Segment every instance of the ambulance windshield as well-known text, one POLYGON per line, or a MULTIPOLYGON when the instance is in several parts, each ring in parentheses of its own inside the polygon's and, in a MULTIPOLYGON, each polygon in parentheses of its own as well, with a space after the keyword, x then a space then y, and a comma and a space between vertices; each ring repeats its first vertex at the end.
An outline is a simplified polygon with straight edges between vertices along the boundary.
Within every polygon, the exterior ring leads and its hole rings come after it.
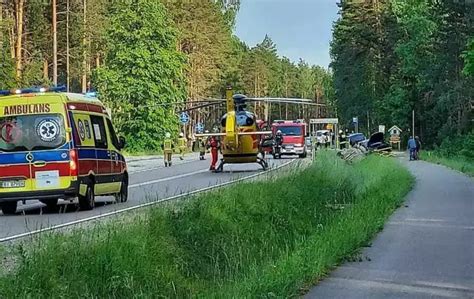
POLYGON ((14 152, 40 150, 55 149, 63 145, 66 141, 66 135, 63 116, 59 114, 42 114, 40 115, 24 115, 4 117, 0 118, 0 152, 14 152))

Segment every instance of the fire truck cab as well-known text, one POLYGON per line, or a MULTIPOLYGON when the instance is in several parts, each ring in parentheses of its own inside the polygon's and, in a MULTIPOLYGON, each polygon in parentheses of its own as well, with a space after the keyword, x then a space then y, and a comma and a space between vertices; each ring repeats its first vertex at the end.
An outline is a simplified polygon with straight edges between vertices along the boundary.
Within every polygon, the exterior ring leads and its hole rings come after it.
POLYGON ((307 150, 306 145, 305 138, 307 134, 307 124, 302 120, 289 121, 285 120, 275 120, 272 125, 272 130, 274 137, 278 130, 282 131, 283 138, 283 142, 281 150, 281 155, 297 155, 301 158, 305 158, 307 155, 307 150))

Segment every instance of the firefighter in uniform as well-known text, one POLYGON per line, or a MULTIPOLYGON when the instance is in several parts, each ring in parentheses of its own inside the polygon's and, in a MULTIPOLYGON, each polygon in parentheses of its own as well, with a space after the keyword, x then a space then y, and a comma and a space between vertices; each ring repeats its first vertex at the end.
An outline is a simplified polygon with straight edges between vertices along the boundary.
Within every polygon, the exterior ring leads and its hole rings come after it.
MULTIPOLYGON (((199 159, 201 160, 205 160, 206 144, 204 137, 200 137, 198 140, 199 155, 199 159)), ((206 134, 210 132, 209 131, 205 131, 206 134)))
POLYGON ((208 141, 207 147, 211 149, 211 164, 210 169, 211 171, 215 171, 216 170, 216 166, 218 159, 218 152, 220 148, 220 141, 217 136, 211 136, 208 141))
POLYGON ((347 147, 347 139, 346 139, 347 137, 343 130, 340 130, 339 133, 339 140, 340 148, 341 150, 347 147))
POLYGON ((280 158, 281 156, 281 152, 283 141, 283 135, 281 130, 278 130, 275 135, 274 145, 273 152, 273 156, 276 157, 280 158))
POLYGON ((171 166, 172 164, 172 155, 174 147, 173 141, 172 141, 170 132, 165 134, 165 139, 162 145, 162 147, 164 155, 164 161, 165 167, 171 166))
POLYGON ((181 133, 179 134, 178 143, 178 148, 180 155, 180 160, 184 160, 184 156, 187 148, 187 142, 186 138, 185 138, 183 133, 181 133))

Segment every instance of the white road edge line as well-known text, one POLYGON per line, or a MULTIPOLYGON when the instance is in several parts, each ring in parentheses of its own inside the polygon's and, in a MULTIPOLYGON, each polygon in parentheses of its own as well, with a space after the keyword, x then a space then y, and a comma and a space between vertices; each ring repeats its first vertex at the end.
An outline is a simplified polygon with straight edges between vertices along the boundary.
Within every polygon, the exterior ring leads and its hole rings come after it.
POLYGON ((211 186, 192 191, 185 193, 162 199, 130 207, 123 209, 94 216, 73 221, 61 224, 56 225, 49 227, 7 237, 0 238, 0 243, 2 243, 31 236, 38 234, 63 228, 71 226, 112 216, 135 210, 146 207, 169 201, 178 199, 203 192, 215 189, 240 182, 251 179, 270 172, 277 170, 290 164, 298 160, 297 159, 293 159, 289 161, 279 165, 265 172, 261 172, 248 176, 234 180, 211 186))
MULTIPOLYGON (((164 169, 166 167, 162 166, 157 166, 159 167, 154 167, 146 169, 143 169, 131 171, 128 173, 132 174, 135 174, 149 171, 156 170, 164 169)), ((197 162, 200 160, 185 160, 184 162, 180 163, 177 161, 173 164, 175 164, 175 166, 185 165, 193 162, 197 162), (177 162, 179 163, 176 163, 177 162)))

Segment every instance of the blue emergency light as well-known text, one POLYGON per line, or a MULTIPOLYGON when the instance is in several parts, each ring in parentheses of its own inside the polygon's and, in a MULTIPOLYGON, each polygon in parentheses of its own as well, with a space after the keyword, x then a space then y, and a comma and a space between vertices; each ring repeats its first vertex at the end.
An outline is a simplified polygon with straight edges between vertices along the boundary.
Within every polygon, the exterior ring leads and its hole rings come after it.
POLYGON ((91 98, 97 98, 97 92, 87 92, 85 95, 86 97, 91 98))
POLYGON ((0 96, 5 96, 19 94, 43 93, 46 92, 65 92, 67 89, 65 85, 59 85, 61 86, 45 87, 33 87, 21 89, 5 90, 0 90, 0 96))

